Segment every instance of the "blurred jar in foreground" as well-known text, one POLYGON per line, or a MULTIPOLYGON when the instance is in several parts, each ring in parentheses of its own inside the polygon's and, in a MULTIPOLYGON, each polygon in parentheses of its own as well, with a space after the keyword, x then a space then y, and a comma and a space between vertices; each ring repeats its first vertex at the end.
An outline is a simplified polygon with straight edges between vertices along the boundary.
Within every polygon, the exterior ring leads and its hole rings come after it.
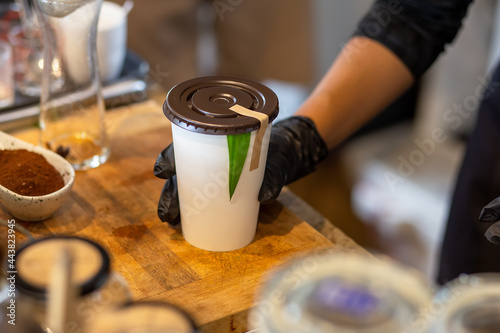
MULTIPOLYGON (((8 289, 7 272, 6 268, 3 264, 7 257, 7 253, 3 252, 5 251, 3 247, 1 248, 0 249, 0 302, 0 306, 3 310, 4 309, 6 305, 6 301, 8 300, 8 289)), ((3 311, 0 311, 0 314, 3 315, 3 311)), ((2 221, 1 219, 0 222, 2 221)))
POLYGON ((17 318, 15 325, 8 323, 7 317, 3 316, 0 320, 0 332, 5 333, 47 333, 42 330, 39 326, 34 323, 31 317, 27 317, 17 318))
POLYGON ((334 254, 332 255, 316 255, 293 262, 276 272, 266 284, 257 302, 258 306, 249 314, 249 325, 267 333, 319 333, 324 332, 347 333, 364 333, 421 332, 424 328, 420 319, 423 311, 431 300, 431 291, 424 278, 415 271, 401 266, 393 262, 374 257, 334 254))
POLYGON ((464 275, 450 282, 444 286, 437 292, 429 309, 427 317, 432 324, 429 333, 496 333, 500 332, 500 274, 490 273, 481 274, 464 275))
POLYGON ((86 328, 86 333, 136 333, 142 332, 146 333, 193 333, 197 332, 195 324, 188 314, 180 309, 170 304, 157 302, 135 302, 109 311, 103 312, 86 328))
POLYGON ((42 145, 58 153, 67 159, 75 169, 80 170, 97 167, 106 161, 109 155, 109 144, 104 121, 104 115, 105 109, 97 60, 96 43, 97 19, 102 0, 35 0, 38 15, 44 38, 44 63, 52 66, 44 66, 40 104, 41 110, 40 118, 41 136, 42 145), (65 83, 60 87, 53 83, 61 79, 65 83))
POLYGON ((68 331, 81 332, 86 325, 93 321, 100 312, 126 303, 131 299, 126 281, 118 274, 110 271, 110 260, 108 255, 102 247, 90 240, 71 236, 60 236, 36 240, 29 243, 18 250, 16 256, 17 274, 16 278, 17 298, 17 308, 21 315, 29 315, 46 330, 51 328, 47 326, 48 294, 58 257, 62 251, 69 249, 73 254, 73 262, 71 271, 72 283, 75 287, 76 295, 68 312, 68 320, 67 325, 68 331))
MULTIPOLYGON (((16 224, 14 220, 4 220, 0 218, 0 229, 6 228, 0 232, 0 237, 5 237, 5 246, 0 246, 0 317, 10 312, 8 309, 8 304, 13 296, 16 288, 15 279, 13 280, 10 272, 14 271, 13 266, 15 269, 15 242, 25 238, 32 240, 34 239, 31 233, 25 228, 19 224, 16 224), (8 311, 5 313, 2 311, 8 311)), ((1 329, 0 332, 4 332, 1 329)))

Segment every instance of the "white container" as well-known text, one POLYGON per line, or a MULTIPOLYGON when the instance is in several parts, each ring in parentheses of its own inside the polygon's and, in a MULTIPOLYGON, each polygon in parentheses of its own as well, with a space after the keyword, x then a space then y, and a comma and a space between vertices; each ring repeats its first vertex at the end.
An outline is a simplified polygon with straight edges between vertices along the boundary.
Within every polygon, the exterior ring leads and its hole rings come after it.
POLYGON ((97 30, 97 54, 100 72, 100 77, 103 82, 111 82, 119 78, 122 71, 126 55, 127 31, 127 9, 111 1, 103 1, 100 11, 97 30))
MULTIPOLYGON (((236 189, 231 199, 229 192, 229 177, 228 170, 229 160, 226 136, 202 134, 188 131, 174 125, 172 129, 182 223, 183 237, 191 244, 202 249, 213 251, 225 251, 234 250, 245 246, 252 242, 256 231, 260 204, 257 198, 263 179, 267 155, 267 145, 262 147, 259 168, 249 172, 250 154, 248 154, 236 189)), ((256 133, 254 130, 251 136, 249 151, 252 151, 256 133)), ((269 142, 271 126, 267 127, 264 141, 269 142)))
MULTIPOLYGON (((108 1, 103 1, 100 7, 99 16, 97 23, 96 42, 96 51, 100 77, 105 84, 114 81, 119 78, 123 68, 126 56, 127 46, 127 9, 114 2, 108 1)), ((84 3, 81 8, 63 18, 58 18, 57 23, 61 30, 61 35, 65 41, 63 45, 63 55, 67 62, 72 80, 76 82, 85 82, 88 78, 87 58, 88 46, 81 38, 74 38, 88 22, 91 17, 91 12, 84 3)))
POLYGON ((276 95, 268 88, 255 82, 243 79, 227 77, 208 77, 187 81, 175 87, 169 92, 164 108, 164 113, 173 123, 172 129, 182 230, 185 239, 191 244, 202 249, 212 251, 229 251, 239 249, 251 243, 255 235, 258 219, 259 206, 258 195, 263 180, 271 130, 270 122, 278 115, 278 101, 276 95), (238 165, 230 156, 230 151, 241 152, 240 166, 243 164, 239 178, 235 182, 235 172, 230 165, 238 165), (228 140, 246 137, 248 149, 232 150, 228 140), (236 104, 252 114, 265 118, 264 123, 251 116, 245 116, 232 110, 236 104), (260 147, 260 151, 255 152, 255 147, 260 147))

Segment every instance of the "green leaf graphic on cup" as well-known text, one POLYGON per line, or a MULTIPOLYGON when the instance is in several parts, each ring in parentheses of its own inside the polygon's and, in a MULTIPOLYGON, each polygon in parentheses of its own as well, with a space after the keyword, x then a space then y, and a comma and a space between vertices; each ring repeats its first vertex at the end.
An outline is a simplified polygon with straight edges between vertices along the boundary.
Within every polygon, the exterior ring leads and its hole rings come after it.
POLYGON ((243 133, 245 134, 229 135, 227 137, 229 156, 229 188, 230 200, 231 200, 237 185, 242 172, 243 168, 247 155, 250 143, 251 133, 243 133))

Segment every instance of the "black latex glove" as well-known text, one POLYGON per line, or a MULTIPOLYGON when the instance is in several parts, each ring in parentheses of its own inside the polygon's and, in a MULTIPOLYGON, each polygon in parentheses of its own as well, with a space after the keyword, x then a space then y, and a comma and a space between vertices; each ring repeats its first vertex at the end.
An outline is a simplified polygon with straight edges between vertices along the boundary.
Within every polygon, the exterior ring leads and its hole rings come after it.
POLYGON ((495 221, 500 221, 500 196, 492 201, 487 205, 483 208, 478 219, 482 222, 496 222, 496 223, 489 227, 485 233, 485 237, 493 244, 500 245, 500 222, 495 221))
POLYGON ((179 204, 177 186, 175 164, 173 144, 169 144, 159 155, 154 166, 154 172, 155 176, 162 179, 167 179, 161 193, 158 205, 157 214, 162 222, 167 222, 173 225, 179 224, 180 220, 179 204))
POLYGON ((264 204, 274 201, 280 194, 282 187, 295 181, 309 174, 315 170, 318 163, 324 159, 328 154, 328 150, 326 144, 320 136, 312 120, 305 117, 291 117, 273 125, 271 135, 264 179, 259 195, 259 201, 264 204))
MULTIPOLYGON (((273 202, 279 195, 284 186, 314 171, 318 163, 324 159, 328 153, 327 146, 320 136, 313 122, 308 118, 295 116, 288 118, 273 125, 269 145, 268 155, 263 183, 258 198, 260 202, 265 204, 273 202)), ((166 180, 158 205, 158 215, 160 219, 173 225, 178 224, 180 219, 173 149, 173 145, 169 145, 159 155, 154 167, 154 175, 166 180)))

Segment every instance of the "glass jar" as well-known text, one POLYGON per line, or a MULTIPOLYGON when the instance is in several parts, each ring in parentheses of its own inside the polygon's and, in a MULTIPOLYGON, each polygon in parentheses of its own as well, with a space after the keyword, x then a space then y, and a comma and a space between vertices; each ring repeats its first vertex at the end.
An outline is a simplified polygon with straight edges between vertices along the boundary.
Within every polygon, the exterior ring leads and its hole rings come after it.
POLYGON ((441 288, 436 294, 427 314, 427 317, 431 323, 430 333, 493 333, 500 332, 500 274, 496 273, 484 273, 480 274, 463 275, 448 283, 441 288))
POLYGON ((249 326, 265 333, 321 333, 325 332, 346 333, 385 333, 418 332, 424 331, 420 319, 423 311, 431 300, 431 291, 424 278, 415 271, 389 261, 369 256, 337 254, 315 255, 295 261, 278 270, 265 285, 254 309, 249 313, 249 326))
POLYGON ((77 170, 97 167, 106 161, 109 155, 109 144, 104 121, 105 110, 96 52, 96 34, 98 17, 102 0, 37 0, 35 1, 44 41, 44 64, 52 64, 43 68, 42 85, 40 103, 41 144, 65 157, 77 170), (53 82, 64 82, 58 85, 53 82))
MULTIPOLYGON (((40 29, 35 29, 28 31, 21 26, 18 26, 11 30, 8 35, 9 42, 13 48, 14 62, 13 64, 15 87, 18 92, 26 96, 39 97, 41 92, 41 86, 43 67, 43 38, 40 29)), ((53 80, 52 84, 59 88, 62 84, 62 77, 53 80)), ((54 60, 56 66, 58 61, 54 60)))
POLYGON ((171 304, 158 302, 135 302, 101 313, 87 328, 87 333, 135 333, 139 332, 158 333, 193 333, 197 332, 196 326, 190 316, 186 312, 171 304))
POLYGON ((0 40, 0 108, 11 106, 14 102, 14 97, 13 78, 14 80, 13 71, 13 59, 12 48, 10 44, 4 41, 0 40))
POLYGON ((119 274, 110 271, 110 258, 104 249, 96 243, 87 239, 73 236, 59 236, 36 240, 27 244, 17 251, 16 258, 17 272, 16 281, 18 310, 24 315, 28 314, 46 330, 51 328, 47 326, 47 316, 49 288, 55 266, 61 252, 67 249, 73 254, 73 263, 71 267, 72 284, 75 288, 76 295, 68 311, 67 328, 71 331, 81 331, 96 318, 101 311, 127 303, 131 298, 126 281, 119 274))

